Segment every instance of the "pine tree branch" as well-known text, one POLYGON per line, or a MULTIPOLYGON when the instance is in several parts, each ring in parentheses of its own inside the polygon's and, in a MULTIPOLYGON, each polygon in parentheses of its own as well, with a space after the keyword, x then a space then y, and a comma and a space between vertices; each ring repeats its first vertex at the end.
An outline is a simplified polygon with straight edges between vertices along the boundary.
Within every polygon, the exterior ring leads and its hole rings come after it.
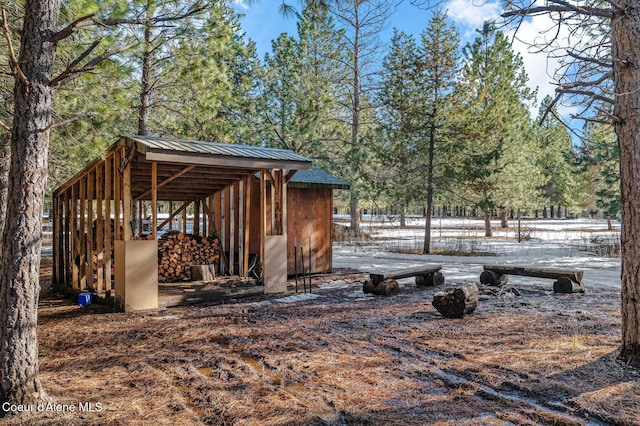
POLYGON ((605 61, 596 59, 592 57, 588 57, 580 55, 570 50, 567 50, 566 54, 570 57, 580 61, 593 63, 604 68, 613 68, 613 63, 609 61, 605 61))
POLYGON ((556 12, 560 13, 565 12, 581 14, 588 16, 595 16, 605 18, 609 18, 613 17, 613 11, 610 9, 600 8, 588 6, 582 6, 574 5, 562 0, 548 0, 547 6, 540 6, 534 7, 532 2, 530 6, 508 11, 501 15, 503 18, 522 17, 538 15, 550 12, 556 12))
POLYGON ((29 89, 29 82, 26 76, 21 69, 17 60, 15 54, 9 32, 7 21, 6 13, 5 9, 2 9, 2 18, 3 34, 4 34, 8 49, 9 60, 11 67, 15 73, 20 79, 23 83, 26 88, 29 89))
POLYGON ((7 131, 7 132, 11 132, 11 128, 7 125, 4 122, 0 121, 0 128, 1 128, 7 131))
POLYGON ((606 97, 606 96, 595 93, 597 92, 586 90, 572 89, 556 88, 556 92, 560 94, 564 94, 584 96, 597 100, 611 104, 615 104, 614 99, 606 97))
POLYGON ((93 17, 96 15, 93 13, 82 17, 75 20, 69 24, 64 28, 56 33, 54 37, 54 42, 58 42, 72 35, 77 27, 89 26, 94 24, 93 17))
POLYGON ((77 69, 68 68, 57 77, 52 80, 51 85, 53 88, 57 88, 63 85, 85 73, 93 70, 99 63, 132 47, 134 43, 122 46, 120 48, 105 52, 87 63, 84 67, 77 69))
POLYGON ((80 116, 72 117, 68 119, 59 122, 51 123, 42 130, 44 132, 48 131, 54 128, 62 126, 77 121, 94 118, 96 115, 96 113, 90 113, 80 116))

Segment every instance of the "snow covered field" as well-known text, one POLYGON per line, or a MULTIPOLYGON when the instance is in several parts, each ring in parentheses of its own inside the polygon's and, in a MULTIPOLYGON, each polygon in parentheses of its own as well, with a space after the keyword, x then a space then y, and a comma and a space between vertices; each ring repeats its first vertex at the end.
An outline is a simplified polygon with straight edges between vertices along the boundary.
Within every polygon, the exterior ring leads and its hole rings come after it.
MULTIPOLYGON (((372 218, 364 217, 362 223, 362 230, 372 236, 372 240, 342 243, 334 243, 334 268, 351 268, 367 272, 377 271, 382 272, 417 266, 426 263, 441 264, 447 282, 478 282, 484 264, 497 264, 531 266, 546 268, 569 268, 580 269, 585 272, 584 281, 587 288, 620 289, 620 262, 619 258, 599 257, 586 249, 601 244, 612 244, 619 241, 620 223, 614 222, 612 231, 608 231, 606 220, 589 219, 533 220, 523 220, 520 225, 522 241, 518 242, 517 221, 509 221, 509 229, 501 230, 499 221, 492 221, 494 237, 484 238, 484 222, 480 220, 451 218, 434 219, 432 223, 432 247, 450 252, 463 251, 488 254, 471 256, 428 255, 405 254, 398 252, 422 248, 424 218, 408 218, 406 227, 400 229, 398 221, 380 217, 372 218)), ((510 276, 509 284, 539 283, 540 279, 515 276, 510 276)), ((339 221, 347 218, 337 217, 339 221)))

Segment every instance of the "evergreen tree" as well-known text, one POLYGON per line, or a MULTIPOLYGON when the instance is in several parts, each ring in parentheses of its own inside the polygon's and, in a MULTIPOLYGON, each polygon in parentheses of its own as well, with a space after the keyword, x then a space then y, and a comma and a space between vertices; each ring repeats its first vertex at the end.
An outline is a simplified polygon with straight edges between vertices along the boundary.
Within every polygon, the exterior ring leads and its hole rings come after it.
POLYGON ((619 150, 616 137, 611 125, 601 120, 596 120, 588 123, 585 129, 583 143, 579 151, 580 170, 585 180, 588 184, 587 191, 591 196, 591 204, 598 208, 603 210, 603 215, 607 218, 611 229, 611 219, 616 217, 620 214, 621 206, 619 181, 620 183, 619 150))
POLYGON ((423 159, 421 170, 427 172, 418 175, 427 182, 426 194, 426 217, 423 250, 424 255, 430 253, 431 239, 431 219, 434 203, 434 192, 437 182, 442 190, 446 188, 446 179, 443 173, 442 164, 448 160, 452 122, 451 115, 451 104, 459 70, 459 57, 458 53, 459 41, 459 35, 457 29, 452 25, 447 24, 447 16, 444 11, 438 10, 433 14, 428 26, 422 33, 422 54, 420 66, 420 83, 422 98, 420 104, 422 121, 420 128, 424 130, 423 144, 427 141, 425 148, 422 152, 422 157, 426 156, 426 164, 423 159))
POLYGON ((536 135, 538 144, 539 162, 543 177, 543 181, 540 187, 541 199, 544 203, 559 206, 569 206, 574 204, 576 187, 574 162, 575 158, 570 134, 564 125, 556 118, 557 114, 555 108, 551 108, 552 97, 547 96, 542 102, 540 107, 539 116, 536 121, 539 125, 536 129, 536 135))
POLYGON ((328 166, 333 162, 332 147, 334 141, 339 138, 335 117, 340 109, 336 92, 336 81, 340 81, 344 68, 344 58, 341 46, 341 32, 337 30, 326 9, 313 2, 309 2, 299 17, 297 39, 287 34, 281 34, 279 38, 272 43, 272 53, 265 58, 265 66, 264 91, 262 109, 266 129, 265 140, 270 146, 287 148, 313 158, 320 159, 328 166))
POLYGON ((378 184, 377 192, 382 192, 389 196, 392 204, 402 211, 417 197, 416 177, 419 167, 420 130, 419 103, 420 92, 418 47, 413 36, 395 30, 392 38, 389 54, 383 59, 381 89, 378 94, 379 109, 377 114, 382 133, 381 137, 382 141, 377 151, 381 159, 381 166, 374 175, 373 182, 378 184))
POLYGON ((254 106, 261 69, 253 42, 244 39, 236 16, 232 9, 222 3, 206 11, 198 32, 170 48, 170 56, 175 60, 161 64, 161 73, 170 84, 161 84, 156 88, 155 103, 164 107, 151 113, 151 121, 160 133, 185 138, 230 143, 252 144, 258 142, 256 134, 256 115, 254 106))
POLYGON ((485 236, 492 236, 490 219, 494 209, 523 202, 537 186, 537 179, 529 165, 536 163, 535 158, 526 158, 536 151, 531 148, 532 138, 528 133, 530 124, 526 102, 531 101, 535 96, 526 85, 527 77, 520 57, 514 53, 505 35, 486 22, 474 42, 465 47, 464 52, 466 59, 455 100, 458 139, 454 157, 449 164, 449 176, 458 176, 462 184, 459 191, 466 200, 483 212, 485 220, 485 236), (521 183, 527 183, 527 187, 520 187, 521 183))

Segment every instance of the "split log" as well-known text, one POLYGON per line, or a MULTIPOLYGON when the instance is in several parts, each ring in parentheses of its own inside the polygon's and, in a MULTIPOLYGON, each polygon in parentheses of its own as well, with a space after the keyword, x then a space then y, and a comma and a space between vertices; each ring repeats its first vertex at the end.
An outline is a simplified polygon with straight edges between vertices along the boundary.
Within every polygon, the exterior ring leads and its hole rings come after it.
POLYGON ((445 317, 452 318, 462 318, 465 314, 469 314, 473 312, 477 306, 478 296, 478 289, 475 283, 469 283, 456 287, 455 289, 445 292, 439 292, 435 294, 432 303, 435 308, 445 317))
POLYGON ((215 281, 216 279, 215 266, 210 264, 208 265, 191 265, 191 279, 194 281, 215 281))
POLYGON ((365 280, 363 284, 363 292, 372 294, 376 295, 389 296, 393 296, 398 294, 400 290, 398 282, 394 280, 386 280, 375 285, 369 280, 365 280))
POLYGON ((421 275, 416 276, 415 279, 416 284, 418 287, 433 286, 438 286, 444 284, 445 279, 443 274, 439 271, 431 274, 421 275))
POLYGON ((581 282, 579 283, 570 279, 566 277, 560 277, 554 282, 553 287, 553 291, 559 293, 585 293, 585 285, 581 282))

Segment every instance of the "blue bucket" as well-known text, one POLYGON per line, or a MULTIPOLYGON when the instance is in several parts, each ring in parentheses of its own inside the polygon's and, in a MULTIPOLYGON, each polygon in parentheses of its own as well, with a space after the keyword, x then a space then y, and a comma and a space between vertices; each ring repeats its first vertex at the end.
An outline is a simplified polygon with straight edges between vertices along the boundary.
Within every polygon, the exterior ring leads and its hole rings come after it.
POLYGON ((78 296, 78 304, 83 307, 91 304, 92 302, 92 294, 90 293, 80 293, 78 296))

